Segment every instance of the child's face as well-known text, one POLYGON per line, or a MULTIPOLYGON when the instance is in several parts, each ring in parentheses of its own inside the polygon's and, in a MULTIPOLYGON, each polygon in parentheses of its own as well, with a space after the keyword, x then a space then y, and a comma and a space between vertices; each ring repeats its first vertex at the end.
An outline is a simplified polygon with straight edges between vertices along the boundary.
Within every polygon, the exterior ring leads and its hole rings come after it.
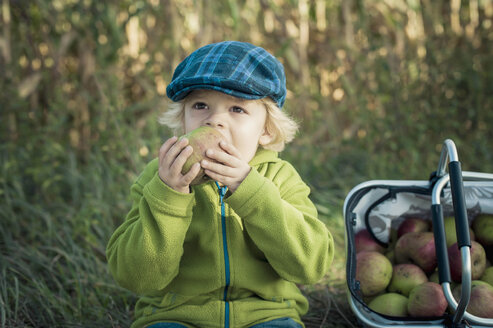
POLYGON ((266 145, 272 138, 266 131, 265 126, 267 114, 265 106, 259 100, 247 100, 231 96, 217 91, 209 90, 195 90, 186 97, 185 101, 184 124, 185 134, 201 126, 210 126, 216 129, 222 133, 226 142, 230 143, 239 151, 242 156, 242 160, 249 162, 254 156, 259 145, 266 145))

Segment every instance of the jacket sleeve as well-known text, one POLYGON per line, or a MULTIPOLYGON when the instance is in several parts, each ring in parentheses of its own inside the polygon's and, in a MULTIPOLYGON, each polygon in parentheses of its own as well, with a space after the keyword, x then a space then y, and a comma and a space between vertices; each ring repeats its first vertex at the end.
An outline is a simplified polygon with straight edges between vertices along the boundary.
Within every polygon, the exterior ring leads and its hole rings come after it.
POLYGON ((143 294, 165 288, 178 273, 180 260, 183 253, 183 245, 186 233, 191 221, 194 194, 183 194, 175 191, 162 182, 155 171, 150 179, 145 177, 145 172, 131 187, 132 207, 123 224, 117 228, 109 240, 106 251, 110 271, 117 282, 122 286, 138 294, 143 294))
POLYGON ((317 210, 308 197, 310 190, 292 166, 286 162, 280 162, 273 165, 283 165, 273 177, 264 177, 254 168, 236 191, 226 201, 243 220, 245 228, 254 242, 264 254, 271 265, 281 277, 291 282, 303 284, 312 284, 321 279, 327 272, 334 256, 334 244, 332 236, 323 222, 317 219, 317 210))

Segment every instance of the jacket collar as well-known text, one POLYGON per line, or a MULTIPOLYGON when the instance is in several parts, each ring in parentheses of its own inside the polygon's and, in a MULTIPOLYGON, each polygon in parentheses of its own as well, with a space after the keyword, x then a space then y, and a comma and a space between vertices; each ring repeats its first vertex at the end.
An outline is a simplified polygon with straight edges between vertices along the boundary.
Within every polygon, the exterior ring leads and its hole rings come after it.
POLYGON ((253 159, 249 162, 250 166, 257 166, 263 163, 279 161, 278 154, 278 152, 261 148, 258 148, 258 149, 253 159))

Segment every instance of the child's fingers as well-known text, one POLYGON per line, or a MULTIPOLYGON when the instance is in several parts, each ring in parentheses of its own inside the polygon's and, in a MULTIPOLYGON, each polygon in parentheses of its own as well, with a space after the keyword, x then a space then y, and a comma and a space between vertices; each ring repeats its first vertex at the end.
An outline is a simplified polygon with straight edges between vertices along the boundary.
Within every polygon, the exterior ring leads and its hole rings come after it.
POLYGON ((228 176, 230 177, 234 175, 234 168, 225 165, 207 160, 202 160, 200 164, 205 169, 209 171, 215 172, 223 176, 228 176))
POLYGON ((163 158, 169 150, 175 143, 178 137, 174 136, 165 141, 160 148, 159 153, 159 158, 161 162, 163 159, 163 158))
POLYGON ((195 163, 190 169, 183 177, 183 182, 187 185, 189 185, 198 174, 201 168, 200 163, 195 163))
POLYGON ((205 169, 204 168, 204 173, 211 179, 215 181, 217 181, 225 185, 228 185, 230 180, 230 178, 211 170, 205 169))
POLYGON ((163 162, 164 162, 166 166, 171 167, 171 166, 176 159, 177 157, 188 144, 188 139, 184 138, 177 141, 171 146, 166 154, 163 158, 163 162))
POLYGON ((235 157, 240 159, 241 157, 241 155, 239 151, 230 143, 224 142, 226 141, 221 141, 219 144, 221 148, 227 152, 229 154, 235 157))
POLYGON ((219 151, 211 149, 206 150, 206 156, 211 159, 224 165, 234 167, 238 166, 240 163, 240 159, 224 151, 219 151))
POLYGON ((184 148, 181 151, 175 158, 173 162, 171 163, 170 168, 170 172, 175 175, 177 175, 182 172, 181 171, 183 167, 183 166, 188 158, 193 152, 193 148, 189 145, 184 148))

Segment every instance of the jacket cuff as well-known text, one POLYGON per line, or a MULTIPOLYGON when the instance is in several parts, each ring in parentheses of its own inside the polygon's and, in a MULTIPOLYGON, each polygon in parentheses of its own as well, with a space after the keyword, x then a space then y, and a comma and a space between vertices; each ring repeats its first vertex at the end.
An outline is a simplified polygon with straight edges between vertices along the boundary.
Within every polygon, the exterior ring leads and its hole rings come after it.
POLYGON ((180 217, 190 217, 192 214, 192 210, 194 203, 194 194, 193 190, 188 194, 179 192, 171 188, 162 181, 157 173, 156 173, 152 179, 145 185, 143 193, 150 206, 153 206, 162 211, 180 217))

